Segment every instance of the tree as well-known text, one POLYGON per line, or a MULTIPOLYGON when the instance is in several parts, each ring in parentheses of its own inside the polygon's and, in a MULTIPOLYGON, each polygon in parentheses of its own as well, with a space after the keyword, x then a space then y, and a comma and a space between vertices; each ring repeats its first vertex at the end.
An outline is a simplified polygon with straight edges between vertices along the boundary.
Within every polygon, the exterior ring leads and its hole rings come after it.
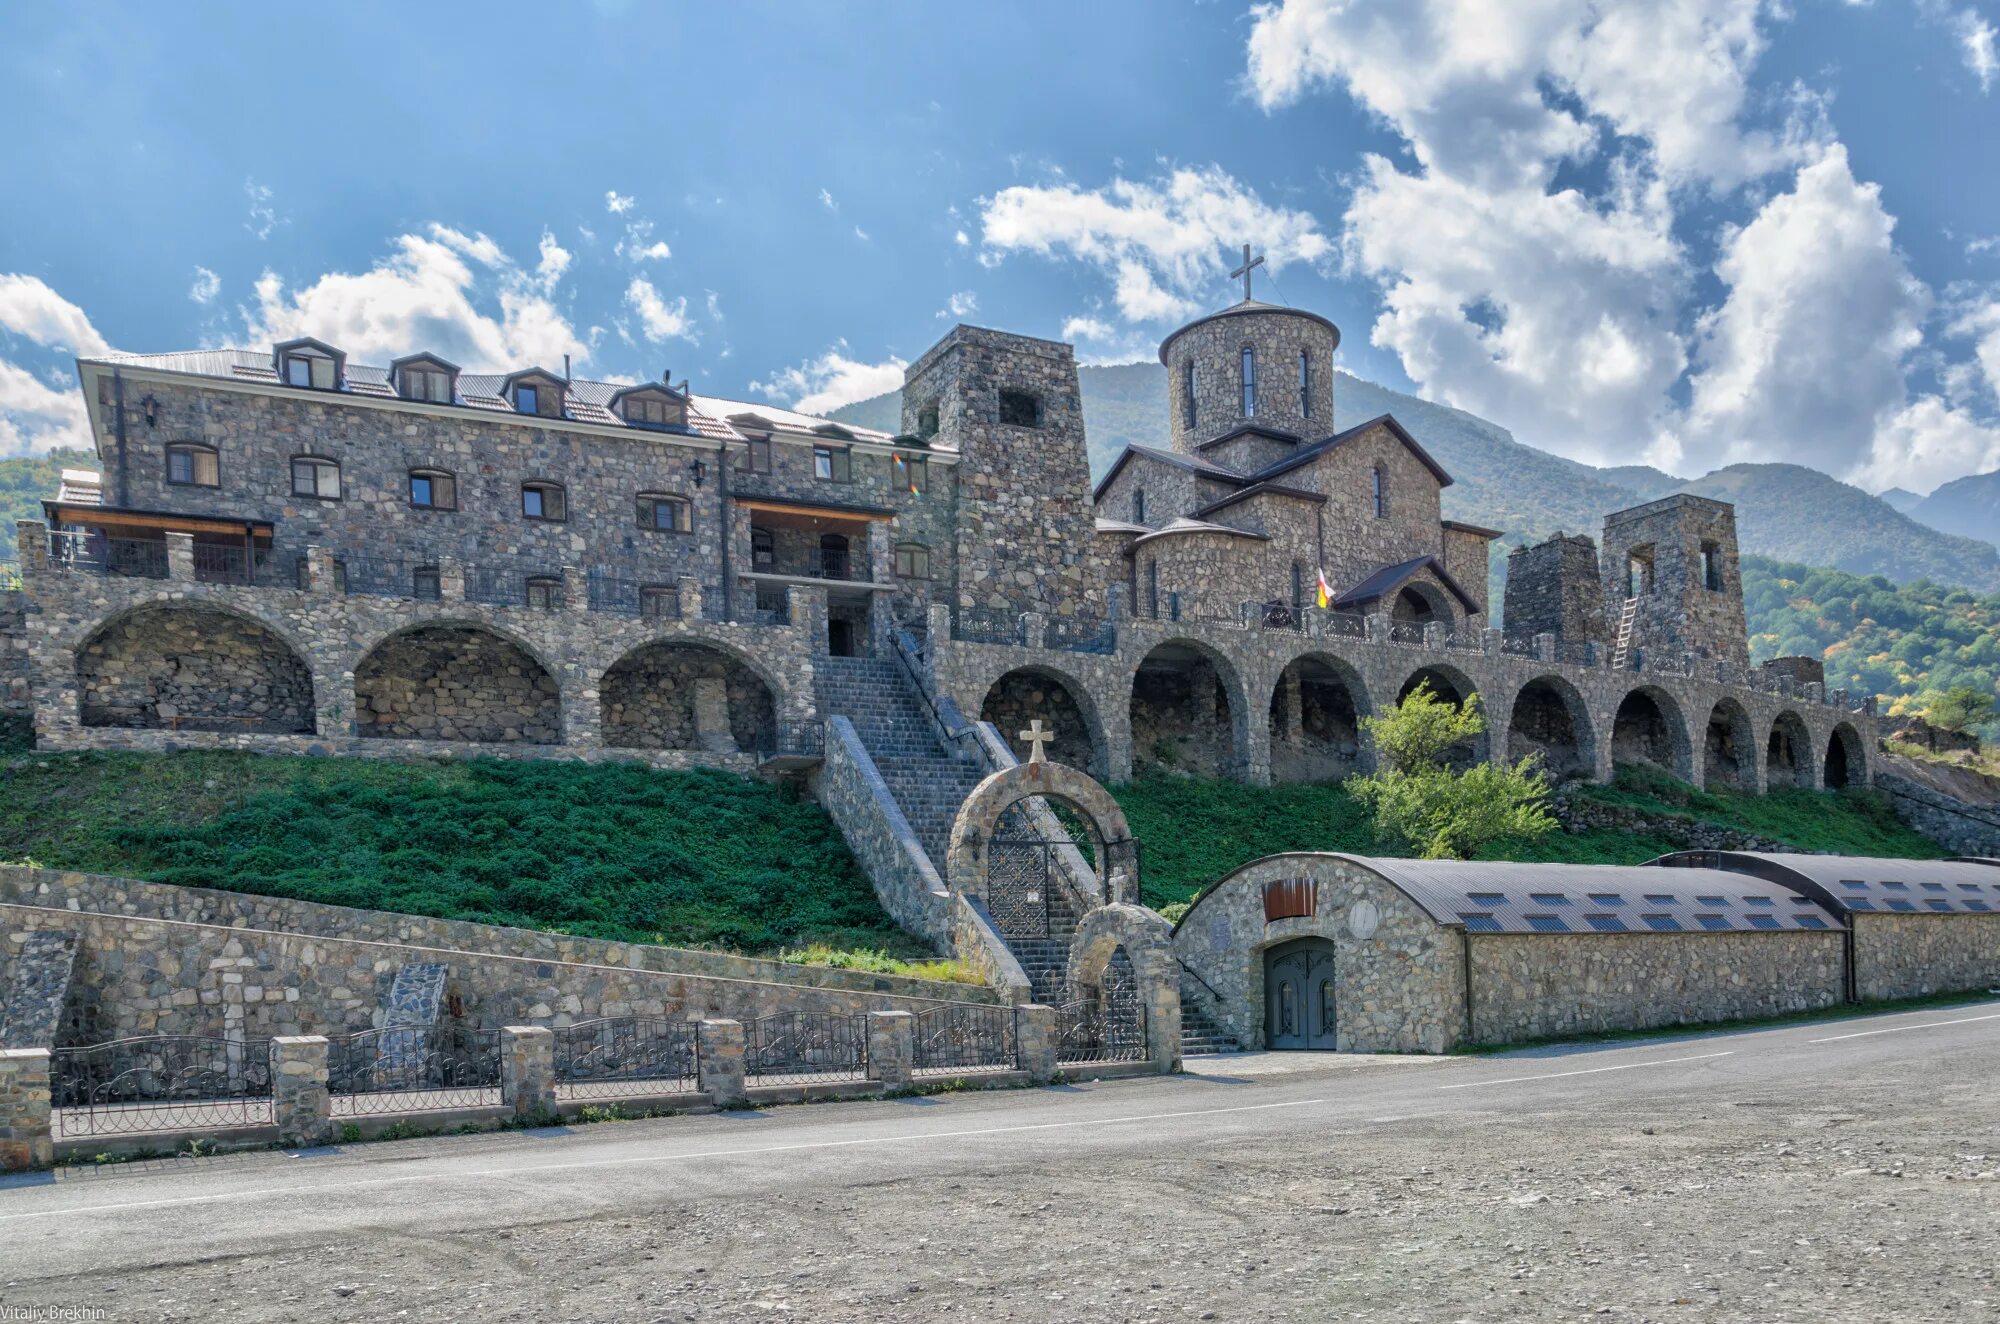
POLYGON ((1538 837, 1557 826, 1546 805, 1549 783, 1532 755, 1514 764, 1491 760, 1462 770, 1452 767, 1451 752, 1487 730, 1478 694, 1457 705, 1441 699, 1423 682, 1385 717, 1360 719, 1363 730, 1375 743, 1380 767, 1375 774, 1350 781, 1349 790, 1374 811, 1376 836, 1387 846, 1434 859, 1469 859, 1491 841, 1509 837, 1538 837))
POLYGON ((1969 686, 1961 685, 1927 697, 1924 709, 1925 720, 1933 727, 1952 732, 1961 733, 1990 721, 1995 713, 1995 696, 1969 686))

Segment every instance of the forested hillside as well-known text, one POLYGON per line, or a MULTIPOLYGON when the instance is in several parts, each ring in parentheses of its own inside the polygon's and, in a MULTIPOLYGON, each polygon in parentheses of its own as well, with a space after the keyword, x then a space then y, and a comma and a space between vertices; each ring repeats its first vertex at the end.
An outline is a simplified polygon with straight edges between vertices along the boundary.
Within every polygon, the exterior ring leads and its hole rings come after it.
POLYGON ((14 534, 16 522, 22 519, 42 519, 41 500, 56 496, 61 468, 98 468, 95 454, 79 450, 54 450, 42 456, 0 460, 0 564, 14 564, 19 557, 14 534))
POLYGON ((1944 532, 2000 544, 2000 471, 1964 477, 1944 484, 1909 508, 1908 512, 1913 519, 1944 532))

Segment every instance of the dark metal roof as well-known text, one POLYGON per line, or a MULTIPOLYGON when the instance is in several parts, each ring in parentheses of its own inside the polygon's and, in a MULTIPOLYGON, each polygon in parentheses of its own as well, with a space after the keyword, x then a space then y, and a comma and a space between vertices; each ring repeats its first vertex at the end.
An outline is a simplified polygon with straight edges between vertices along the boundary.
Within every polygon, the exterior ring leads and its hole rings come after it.
POLYGON ((2000 876, 1990 864, 1960 860, 1915 860, 1752 852, 1684 851, 1660 857, 1646 867, 1716 869, 1729 870, 1784 885, 1839 912, 2000 913, 2000 876))
POLYGON ((1505 532, 1454 520, 1445 519, 1440 521, 1442 528, 1463 532, 1491 540, 1503 537, 1505 532))
POLYGON ((1479 612, 1479 604, 1448 573, 1439 559, 1428 554, 1409 561, 1380 568, 1351 588, 1342 593, 1332 601, 1333 610, 1345 610, 1379 600, 1394 593, 1418 573, 1428 568, 1457 599, 1467 612, 1479 612))
POLYGON ((1323 505, 1328 499, 1324 494, 1270 482, 1255 484, 1225 496, 1194 511, 1192 518, 1203 519, 1216 512, 1254 496, 1267 494, 1305 500, 1323 505))
POLYGON ((1101 498, 1108 487, 1125 465, 1135 457, 1150 459, 1173 465, 1215 480, 1242 486, 1251 482, 1251 478, 1207 462, 1174 452, 1138 445, 1128 445, 1093 489, 1093 503, 1101 498))
POLYGON ((1300 309, 1268 303, 1253 299, 1245 299, 1239 303, 1186 324, 1167 335, 1160 346, 1159 357, 1162 364, 1167 362, 1168 348, 1177 337, 1195 328, 1227 317, 1261 314, 1275 314, 1301 317, 1320 323, 1332 333, 1336 349, 1340 339, 1340 329, 1326 317, 1300 309))
POLYGON ((1296 445, 1304 441, 1304 437, 1299 434, 1251 421, 1242 423, 1211 439, 1198 444, 1196 450, 1204 451, 1219 446, 1243 436, 1254 435, 1277 441, 1296 445))
POLYGON ((1336 855, 1376 873, 1407 895, 1441 924, 1486 933, 1569 933, 1730 932, 1836 930, 1845 927, 1837 915, 1781 885, 1722 870, 1502 862, 1439 861, 1336 855))
POLYGON ((1383 426, 1438 478, 1441 487, 1453 485, 1453 478, 1392 415, 1383 414, 1321 440, 1294 455, 1279 461, 1248 476, 1248 481, 1261 481, 1273 478, 1309 463, 1320 456, 1361 436, 1374 427, 1383 426))

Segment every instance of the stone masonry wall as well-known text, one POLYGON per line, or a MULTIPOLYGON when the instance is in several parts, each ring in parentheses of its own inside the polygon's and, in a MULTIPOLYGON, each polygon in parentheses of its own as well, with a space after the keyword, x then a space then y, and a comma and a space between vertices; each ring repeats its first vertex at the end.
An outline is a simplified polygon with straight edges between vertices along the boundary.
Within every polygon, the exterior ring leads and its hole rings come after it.
POLYGON ((355 676, 356 716, 360 735, 373 737, 555 744, 561 741, 559 690, 553 677, 518 646, 482 631, 444 627, 416 631, 390 640, 370 655, 355 676))
POLYGON ((1546 632, 1568 641, 1606 641, 1605 600, 1595 541, 1588 537, 1559 534, 1544 542, 1512 551, 1508 560, 1503 618, 1505 631, 1514 638, 1529 638, 1546 632))
POLYGON ((1738 667, 1747 666, 1747 632, 1733 507, 1726 503, 1687 494, 1676 495, 1608 516, 1604 525, 1601 562, 1608 621, 1613 622, 1626 596, 1627 564, 1634 549, 1650 548, 1653 570, 1652 590, 1640 593, 1634 641, 1640 648, 1723 660, 1738 667), (1717 551, 1721 587, 1711 590, 1703 583, 1703 544, 1713 544, 1717 551))
POLYGON ((1857 997, 1870 1000, 1923 996, 1938 993, 1989 989, 2000 984, 2000 914, 1950 913, 1872 913, 1853 916, 1857 997))
POLYGON ((1333 357, 1339 334, 1323 319, 1272 306, 1255 311, 1233 312, 1197 323, 1173 335, 1165 348, 1173 450, 1194 455, 1199 445, 1249 421, 1279 429, 1313 441, 1334 433, 1333 357), (1242 351, 1246 345, 1255 349, 1257 384, 1254 418, 1243 410, 1242 351), (1301 409, 1298 359, 1303 351, 1311 359, 1310 412, 1301 409), (1194 368, 1195 416, 1192 428, 1187 424, 1185 391, 1190 364, 1194 368))
POLYGON ((1838 932, 1785 931, 1776 933, 1471 935, 1472 1043, 1503 1043, 1570 1034, 1730 1020, 1838 1005, 1844 995, 1842 959, 1844 936, 1838 932))
POLYGON ((85 725, 148 728, 181 724, 197 729, 216 726, 282 733, 311 732, 315 711, 312 679, 303 660, 267 629, 244 619, 198 609, 142 611, 119 619, 83 647, 77 662, 82 720, 85 725))
POLYGON ((660 645, 629 655, 608 672, 601 683, 605 741, 609 746, 666 749, 711 749, 721 752, 749 752, 769 747, 774 721, 772 698, 767 687, 752 671, 726 654, 700 647, 660 645))

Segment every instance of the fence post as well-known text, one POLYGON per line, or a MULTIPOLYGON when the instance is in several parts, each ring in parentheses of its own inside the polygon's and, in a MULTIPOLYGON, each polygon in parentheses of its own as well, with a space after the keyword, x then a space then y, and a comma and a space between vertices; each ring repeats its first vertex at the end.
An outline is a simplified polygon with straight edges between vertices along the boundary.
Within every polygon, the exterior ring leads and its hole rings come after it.
POLYGON ((16 539, 19 564, 24 574, 48 568, 50 553, 50 541, 46 522, 37 520, 19 520, 17 524, 16 539))
POLYGON ((309 545, 306 550, 307 579, 303 587, 306 592, 317 594, 332 594, 336 589, 335 559, 332 548, 316 545, 309 545))
POLYGON ((586 612, 589 608, 588 581, 584 570, 579 566, 564 565, 561 569, 563 600, 563 609, 569 612, 586 612))
POLYGON ((51 1166, 53 1162, 51 1099, 51 1052, 46 1048, 0 1049, 0 1171, 20 1171, 51 1166))
POLYGON ((1048 617, 1045 612, 1024 612, 1020 619, 1020 632, 1017 638, 1017 642, 1027 647, 1040 649, 1048 647, 1048 617))
POLYGON ((685 575, 676 578, 678 605, 682 621, 698 621, 702 619, 704 610, 702 582, 698 577, 685 575))
POLYGON ((326 1144, 332 1137, 329 1079, 329 1040, 323 1036, 284 1036, 271 1039, 271 1080, 273 1092, 273 1116, 279 1132, 279 1144, 288 1147, 312 1147, 326 1144))
POLYGON ((192 535, 188 533, 168 531, 165 536, 167 567, 167 577, 170 581, 183 582, 192 581, 195 576, 192 535))
POLYGON ((906 1089, 913 1081, 914 1015, 907 1011, 868 1011, 868 1076, 887 1089, 906 1089))
POLYGON ((740 1021, 725 1019, 700 1021, 698 1062, 701 1089, 709 1094, 714 1105, 719 1108, 739 1105, 746 1101, 745 1080, 745 1028, 740 1021))
POLYGON ((553 1118, 557 1113, 555 1095, 553 1030, 540 1026, 505 1026, 500 1031, 502 1104, 509 1107, 516 1118, 523 1120, 553 1118))
POLYGON ((443 602, 463 602, 465 598, 465 568, 463 562, 456 558, 442 556, 437 563, 439 594, 439 600, 443 602))
POLYGON ((1043 1085, 1053 1081, 1057 1072, 1057 1049, 1056 1008, 1041 1004, 1026 1004, 1015 1007, 1019 1067, 1027 1072, 1034 1084, 1043 1085))

